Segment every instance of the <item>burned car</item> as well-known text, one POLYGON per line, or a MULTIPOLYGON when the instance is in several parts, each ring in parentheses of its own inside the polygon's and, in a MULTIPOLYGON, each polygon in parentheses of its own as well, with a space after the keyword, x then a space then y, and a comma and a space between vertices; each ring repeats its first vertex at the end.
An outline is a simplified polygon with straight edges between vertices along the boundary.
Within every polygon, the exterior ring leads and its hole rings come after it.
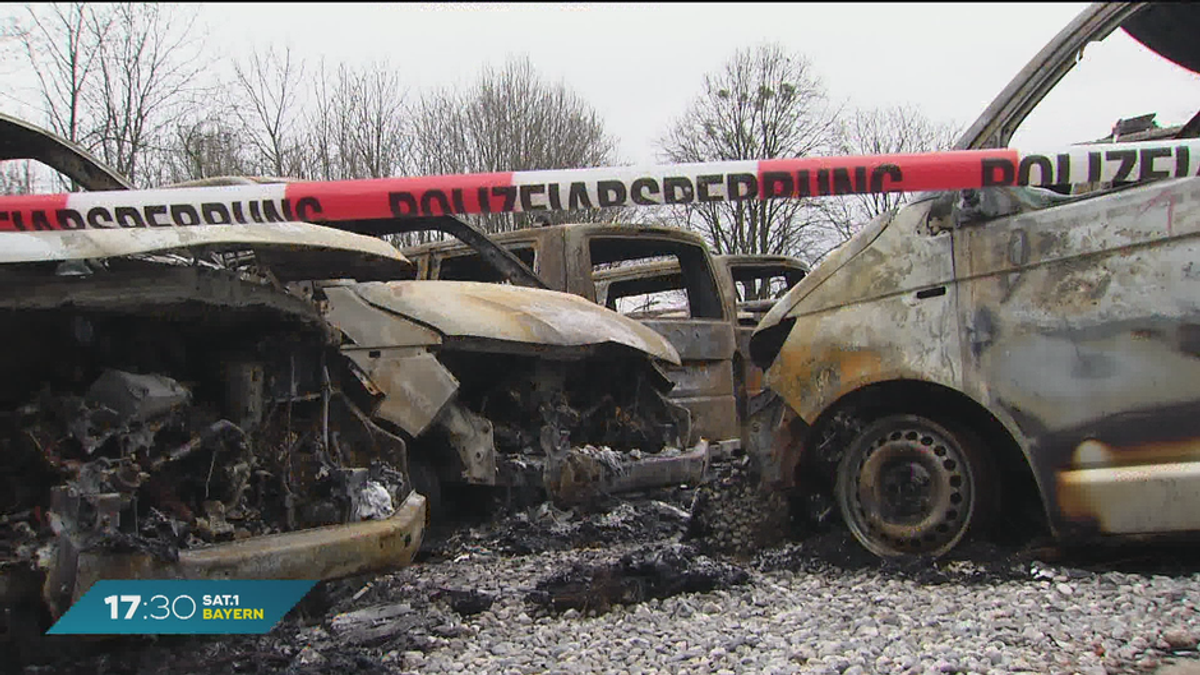
MULTIPOLYGON (((770 310, 752 337, 751 352, 771 391, 753 402, 754 453, 766 484, 832 496, 841 516, 861 545, 881 556, 941 555, 952 549, 971 530, 1031 508, 1062 541, 1200 531, 1200 451, 1197 444, 1200 360, 1195 341, 1200 320, 1200 277, 1194 271, 1200 220, 1200 178, 1160 179, 1144 169, 1122 184, 1091 185, 1082 190, 1005 187, 927 194, 875 219, 820 264, 770 310)), ((1173 64, 1200 73, 1191 30, 1200 26, 1196 5, 1135 3, 1091 5, 1042 49, 958 141, 958 150, 1006 146, 1021 124, 1096 40, 1126 35, 1173 64)), ((1200 125, 1195 118, 1158 135, 1192 139, 1200 125)))
POLYGON ((739 326, 756 327, 770 307, 792 287, 807 275, 810 266, 800 260, 791 256, 756 254, 727 254, 715 256, 716 262, 727 269, 735 287, 739 326))
MULTIPOLYGON (((522 261, 547 287, 617 309, 669 340, 680 356, 680 364, 665 366, 665 373, 673 383, 669 398, 690 413, 692 442, 740 442, 740 426, 734 390, 736 346, 733 319, 735 315, 734 287, 723 267, 717 264, 700 235, 674 228, 632 224, 600 223, 575 223, 517 230, 493 235, 494 243, 522 261), (622 285, 622 304, 616 305, 617 293, 607 281, 627 266, 645 266, 680 270, 671 278, 656 276, 622 285)), ((484 259, 482 246, 449 240, 405 248, 402 252, 419 265, 421 279, 503 281, 507 278, 484 259)))
POLYGON ((787 291, 807 275, 809 268, 804 262, 791 256, 773 255, 743 255, 716 255, 717 263, 726 268, 733 283, 737 301, 737 341, 739 358, 738 389, 739 418, 745 422, 748 412, 748 400, 762 392, 764 372, 750 359, 749 344, 754 330, 769 310, 787 291))
MULTIPOLYGON (((0 594, 8 628, 37 624, 27 614, 56 617, 99 578, 331 578, 408 564, 420 545, 428 517, 438 518, 439 476, 473 484, 519 486, 569 503, 602 492, 701 478, 708 458, 704 445, 687 446, 689 416, 666 397, 672 384, 661 369, 680 364, 678 352, 658 332, 575 296, 542 289, 531 272, 473 228, 453 219, 345 223, 359 232, 256 216, 253 223, 191 227, 36 230, 0 233, 5 383, 0 388, 5 502, 0 513, 0 594), (518 280, 518 285, 414 281, 415 265, 375 234, 436 228, 482 246, 489 261, 518 280)), ((123 190, 128 182, 79 149, 19 120, 0 116, 0 159, 37 159, 85 189, 123 190)), ((239 185, 277 180, 231 177, 160 189, 183 200, 195 185, 239 185)))
POLYGON ((315 304, 281 290, 288 271, 323 274, 327 271, 284 264, 269 278, 265 260, 292 262, 293 257, 316 253, 339 266, 338 274, 401 274, 412 266, 381 240, 296 223, 246 230, 161 231, 134 238, 126 231, 6 233, 0 273, 4 280, 2 333, 12 346, 4 355, 2 470, 5 483, 0 568, 8 629, 36 625, 42 607, 55 617, 99 579, 141 577, 323 579, 407 564, 421 544, 427 505, 408 479, 404 441, 381 427, 344 395, 339 383, 338 338, 315 304))
MULTIPOLYGON (((761 392, 763 373, 749 357, 749 341, 755 327, 777 299, 807 274, 808 265, 791 256, 744 254, 712 256, 715 266, 726 271, 717 277, 726 287, 725 293, 736 300, 736 320, 735 329, 737 348, 733 358, 734 376, 733 381, 739 422, 745 422, 747 401, 761 392)), ((687 288, 678 261, 668 260, 656 262, 621 266, 598 271, 594 274, 596 302, 639 320, 687 316, 682 304, 686 299, 687 288)))

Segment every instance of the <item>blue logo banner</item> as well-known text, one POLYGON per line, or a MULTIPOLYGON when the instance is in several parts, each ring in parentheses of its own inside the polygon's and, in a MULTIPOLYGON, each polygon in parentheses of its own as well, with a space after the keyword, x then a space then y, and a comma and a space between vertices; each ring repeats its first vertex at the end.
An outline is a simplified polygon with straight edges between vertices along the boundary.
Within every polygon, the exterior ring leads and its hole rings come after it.
POLYGON ((48 634, 266 634, 317 582, 312 580, 104 580, 96 583, 50 628, 48 634))

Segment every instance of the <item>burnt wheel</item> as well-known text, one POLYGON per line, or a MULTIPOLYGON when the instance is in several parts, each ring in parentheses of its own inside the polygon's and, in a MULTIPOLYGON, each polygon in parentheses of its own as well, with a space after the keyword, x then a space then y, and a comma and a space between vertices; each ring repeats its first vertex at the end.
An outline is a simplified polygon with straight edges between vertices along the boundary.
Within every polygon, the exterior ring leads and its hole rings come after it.
POLYGON ((436 471, 426 458, 410 455, 408 459, 409 476, 415 491, 425 497, 427 501, 427 522, 430 526, 441 525, 443 518, 443 508, 441 484, 436 471))
POLYGON ((839 464, 836 487, 838 506, 843 519, 857 540, 869 551, 883 557, 940 556, 951 550, 986 512, 989 492, 983 484, 985 472, 977 441, 969 433, 952 430, 918 415, 892 415, 880 419, 865 428, 854 438, 839 464))

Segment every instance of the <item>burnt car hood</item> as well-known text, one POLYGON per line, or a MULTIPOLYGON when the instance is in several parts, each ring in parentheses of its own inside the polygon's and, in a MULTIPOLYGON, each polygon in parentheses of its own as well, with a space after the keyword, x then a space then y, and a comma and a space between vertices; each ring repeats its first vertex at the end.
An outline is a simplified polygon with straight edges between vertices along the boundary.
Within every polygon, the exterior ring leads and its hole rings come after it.
POLYGON ((0 264, 56 262, 156 254, 178 251, 197 253, 204 250, 252 250, 259 259, 274 265, 276 277, 282 281, 342 277, 362 279, 392 279, 412 276, 416 268, 394 247, 380 239, 304 222, 281 222, 249 225, 217 225, 189 228, 143 228, 6 232, 0 235, 0 264))
POLYGON ((680 364, 678 352, 664 337, 640 323, 574 295, 546 290, 468 281, 391 281, 353 284, 353 289, 362 300, 373 306, 428 326, 448 337, 479 338, 535 345, 577 347, 614 343, 635 349, 676 365, 680 364))

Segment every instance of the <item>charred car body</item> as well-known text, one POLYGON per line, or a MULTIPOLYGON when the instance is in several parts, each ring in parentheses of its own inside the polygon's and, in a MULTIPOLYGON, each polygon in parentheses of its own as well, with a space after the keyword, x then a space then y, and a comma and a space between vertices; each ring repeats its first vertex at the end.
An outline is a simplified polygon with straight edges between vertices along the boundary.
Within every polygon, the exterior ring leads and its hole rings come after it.
MULTIPOLYGON (((761 393, 763 386, 763 371, 754 364, 749 355, 749 342, 755 327, 778 298, 807 274, 808 266, 800 260, 788 255, 714 255, 714 264, 727 272, 718 276, 718 282, 728 284, 726 292, 736 300, 736 350, 733 358, 735 398, 738 420, 745 423, 748 399, 761 393)), ((626 265, 595 272, 596 301, 631 317, 640 319, 685 316, 687 311, 678 306, 681 298, 686 298, 687 287, 678 261, 669 260, 645 264, 626 265), (660 303, 668 307, 656 308, 650 303, 660 303)))
POLYGON ((783 294, 806 276, 810 268, 803 261, 789 256, 773 255, 716 255, 717 263, 728 270, 728 277, 733 282, 737 299, 737 324, 736 333, 739 359, 737 364, 740 369, 738 387, 739 418, 745 423, 748 413, 748 400, 762 393, 764 372, 754 363, 749 350, 750 340, 755 328, 783 294))
MULTIPOLYGON (((596 492, 701 478, 708 458, 702 446, 687 451, 688 415, 664 396, 670 385, 659 365, 679 365, 679 355, 666 339, 640 324, 571 295, 540 289, 467 282, 413 282, 414 265, 373 233, 438 228, 479 244, 487 238, 456 220, 425 221, 348 223, 357 233, 297 222, 156 229, 15 232, 0 234, 4 351, 2 469, 6 499, 0 519, 0 598, 7 610, 59 613, 99 578, 329 578, 407 564, 420 545, 430 506, 437 506, 437 470, 474 484, 531 486, 569 502, 596 492), (642 462, 630 461, 629 448, 649 453, 642 462)), ((37 159, 86 189, 127 189, 125 180, 73 146, 18 120, 0 116, 0 159, 37 159)), ((540 283, 505 251, 486 249, 489 260, 530 287, 540 283)), ((271 179, 228 178, 201 182, 237 184, 271 179)), ((12 614, 11 626, 32 624, 25 614, 12 614)))
MULTIPOLYGON (((1028 505, 1044 514, 1053 533, 1065 540, 1200 531, 1200 445, 1197 328, 1200 324, 1200 276, 1194 273, 1200 218, 1200 179, 1186 178, 1119 185, 1096 185, 1083 194, 1018 186, 925 195, 874 220, 819 265, 770 311, 752 337, 751 351, 773 392, 753 401, 754 454, 768 484, 835 495, 839 512, 859 541, 878 555, 937 555, 952 549, 972 526, 1028 505)), ((1074 64, 1083 47, 1119 29, 1167 59, 1196 73, 1200 65, 1193 44, 1184 37, 1200 24, 1195 5, 1097 4, 1083 12, 1034 58, 959 141, 958 149, 1006 146, 1017 127, 1074 64)), ((1195 137, 1195 120, 1171 131, 1176 137, 1195 137)))
MULTIPOLYGON (((716 263, 700 236, 673 228, 622 224, 566 224, 497 233, 490 239, 526 264, 546 286, 620 311, 669 340, 680 356, 681 363, 664 368, 673 385, 669 399, 690 412, 692 443, 703 439, 718 442, 740 440, 739 418, 734 394, 736 342, 734 330, 735 300, 732 283, 725 268, 716 263), (642 275, 614 287, 611 280, 622 275, 626 265, 660 271, 671 268, 675 273, 642 275)), ((421 279, 505 281, 505 277, 486 263, 477 247, 466 246, 461 242, 449 241, 404 248, 403 253, 419 265, 421 279)))

